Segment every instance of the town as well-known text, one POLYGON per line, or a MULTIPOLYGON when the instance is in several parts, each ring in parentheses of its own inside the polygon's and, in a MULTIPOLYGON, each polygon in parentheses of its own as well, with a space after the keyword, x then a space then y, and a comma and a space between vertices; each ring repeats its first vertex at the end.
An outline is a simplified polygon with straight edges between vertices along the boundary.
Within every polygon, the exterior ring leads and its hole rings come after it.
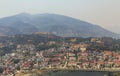
MULTIPOLYGON (((77 70, 94 71, 119 71, 120 69, 120 51, 118 50, 115 51, 107 49, 105 50, 101 48, 101 50, 97 48, 92 47, 95 43, 95 46, 105 46, 103 41, 98 38, 90 38, 90 42, 86 42, 87 40, 83 41, 85 42, 74 43, 76 40, 76 38, 71 38, 70 41, 72 42, 62 42, 61 46, 60 46, 56 48, 43 49, 38 49, 36 52, 36 46, 30 43, 26 44, 17 44, 16 47, 13 52, 9 53, 4 54, 6 55, 1 55, 0 60, 0 76, 17 76, 17 74, 24 73, 34 72, 37 71, 41 72, 43 70, 77 70)), ((57 42, 53 41, 49 41, 48 44, 51 45, 55 44, 57 42)), ((0 46, 1 48, 5 46, 1 43, 0 46)), ((111 41, 110 37, 106 40, 111 41)), ((41 45, 43 45, 43 43, 38 44, 41 45)))

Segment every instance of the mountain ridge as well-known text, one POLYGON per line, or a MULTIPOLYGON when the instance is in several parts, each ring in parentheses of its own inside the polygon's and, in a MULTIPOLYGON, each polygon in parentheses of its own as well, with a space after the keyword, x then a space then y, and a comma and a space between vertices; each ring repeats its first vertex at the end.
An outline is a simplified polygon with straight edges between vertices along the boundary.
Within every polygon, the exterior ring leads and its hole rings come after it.
MULTIPOLYGON (((3 25, 8 28, 10 28, 8 29, 14 32, 14 28, 15 29, 18 31, 14 34, 29 34, 37 32, 49 32, 59 36, 68 37, 107 37, 120 38, 120 35, 117 34, 109 31, 97 25, 92 24, 81 20, 66 16, 62 15, 54 14, 47 14, 49 13, 41 14, 33 15, 26 13, 20 13, 22 14, 18 14, 13 16, 2 18, 0 20, 0 28, 2 24, 3 25)), ((4 34, 6 35, 10 35, 9 32, 7 33, 4 34)), ((3 32, 2 32, 3 34, 5 33, 3 32)))

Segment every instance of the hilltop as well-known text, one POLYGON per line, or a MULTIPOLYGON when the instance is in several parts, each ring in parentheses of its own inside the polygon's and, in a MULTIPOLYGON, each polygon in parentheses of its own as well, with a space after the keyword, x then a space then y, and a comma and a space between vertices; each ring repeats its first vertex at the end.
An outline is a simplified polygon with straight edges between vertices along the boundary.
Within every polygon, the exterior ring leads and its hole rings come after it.
POLYGON ((33 15, 26 13, 21 13, 16 15, 3 18, 0 19, 0 28, 3 28, 1 29, 0 30, 0 34, 3 35, 8 35, 25 34, 31 34, 37 32, 49 32, 54 34, 58 36, 67 37, 107 37, 120 38, 120 35, 117 34, 109 31, 97 25, 92 24, 84 21, 80 20, 70 17, 62 15, 56 14, 47 14, 49 13, 41 14, 33 15))

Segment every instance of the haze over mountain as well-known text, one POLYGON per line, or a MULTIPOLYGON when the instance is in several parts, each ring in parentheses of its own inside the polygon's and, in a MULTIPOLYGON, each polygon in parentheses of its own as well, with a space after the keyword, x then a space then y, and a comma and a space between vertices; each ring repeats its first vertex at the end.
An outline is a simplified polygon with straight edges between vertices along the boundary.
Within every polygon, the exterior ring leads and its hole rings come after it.
POLYGON ((32 15, 25 13, 20 13, 22 14, 18 14, 13 16, 2 18, 0 20, 0 35, 7 35, 24 34, 29 34, 37 32, 50 32, 56 35, 66 37, 109 37, 120 38, 120 35, 117 34, 109 31, 97 25, 92 24, 87 22, 76 19, 66 16, 55 14, 47 14, 49 13, 42 14, 32 15))

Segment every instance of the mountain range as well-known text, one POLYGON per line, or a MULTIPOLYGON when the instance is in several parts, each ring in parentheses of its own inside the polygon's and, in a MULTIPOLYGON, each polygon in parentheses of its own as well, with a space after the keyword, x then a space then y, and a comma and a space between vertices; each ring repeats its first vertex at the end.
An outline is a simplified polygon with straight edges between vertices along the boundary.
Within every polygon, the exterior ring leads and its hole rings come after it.
POLYGON ((97 25, 92 24, 81 20, 66 16, 62 15, 54 14, 47 14, 49 13, 41 14, 33 15, 26 13, 20 13, 22 14, 18 14, 13 16, 5 17, 0 19, 0 36, 7 35, 25 34, 30 34, 38 32, 49 32, 54 34, 58 36, 67 37, 107 37, 120 38, 120 35, 109 31, 97 25))

